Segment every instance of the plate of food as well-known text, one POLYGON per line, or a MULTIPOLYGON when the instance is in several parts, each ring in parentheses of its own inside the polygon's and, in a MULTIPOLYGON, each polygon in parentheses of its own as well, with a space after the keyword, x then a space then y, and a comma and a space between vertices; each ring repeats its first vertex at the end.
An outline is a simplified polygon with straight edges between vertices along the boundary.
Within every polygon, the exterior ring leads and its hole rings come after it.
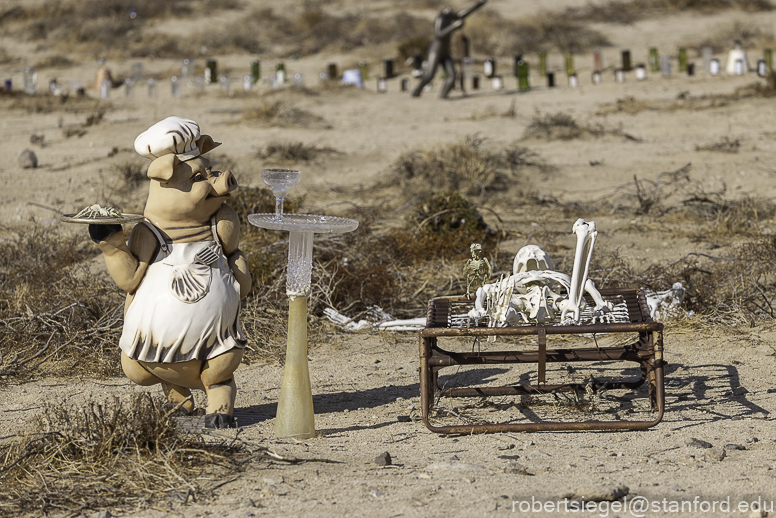
POLYGON ((61 221, 69 223, 92 224, 120 224, 137 222, 143 220, 144 216, 140 214, 123 213, 115 208, 109 207, 102 207, 98 204, 94 204, 81 210, 75 214, 65 214, 60 216, 61 221))

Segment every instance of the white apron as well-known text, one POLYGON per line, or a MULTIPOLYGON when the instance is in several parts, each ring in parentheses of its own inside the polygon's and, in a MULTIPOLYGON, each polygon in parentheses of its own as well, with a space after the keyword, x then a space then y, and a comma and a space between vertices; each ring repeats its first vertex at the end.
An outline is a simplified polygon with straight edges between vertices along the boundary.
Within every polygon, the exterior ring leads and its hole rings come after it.
POLYGON ((119 345, 129 358, 140 361, 166 363, 211 359, 236 347, 243 348, 246 342, 238 320, 240 305, 240 286, 230 269, 221 247, 213 218, 211 225, 213 240, 188 243, 166 243, 157 228, 147 220, 143 222, 153 231, 160 243, 160 248, 154 260, 150 265, 127 310, 119 345))

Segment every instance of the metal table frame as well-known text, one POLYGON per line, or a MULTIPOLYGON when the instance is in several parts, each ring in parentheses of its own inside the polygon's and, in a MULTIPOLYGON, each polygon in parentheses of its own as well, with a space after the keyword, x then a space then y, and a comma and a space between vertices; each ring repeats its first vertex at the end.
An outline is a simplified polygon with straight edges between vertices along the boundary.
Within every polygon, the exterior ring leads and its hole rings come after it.
POLYGON ((599 291, 606 300, 622 298, 628 307, 629 323, 566 325, 532 325, 494 328, 482 327, 451 327, 451 316, 463 314, 473 307, 473 301, 464 297, 439 297, 429 301, 426 327, 420 331, 420 383, 422 420, 429 430, 438 433, 470 433, 534 431, 593 430, 639 430, 655 426, 662 420, 665 406, 663 344, 663 324, 652 321, 643 291, 636 289, 603 289, 599 291), (545 381, 546 362, 578 362, 604 360, 637 362, 641 369, 641 378, 606 382, 595 382, 592 389, 634 389, 647 382, 651 407, 659 412, 654 421, 612 421, 546 422, 434 426, 429 419, 436 393, 450 397, 468 397, 547 393, 557 391, 585 390, 583 384, 573 383, 549 385, 545 381), (538 363, 537 384, 494 387, 471 387, 443 389, 438 386, 438 373, 442 368, 461 365, 489 365, 515 363, 538 363), (439 346, 440 339, 447 337, 486 337, 493 336, 537 336, 538 349, 526 351, 454 352, 446 351, 439 346), (578 335, 584 333, 638 333, 638 341, 624 346, 547 349, 547 335, 578 335))

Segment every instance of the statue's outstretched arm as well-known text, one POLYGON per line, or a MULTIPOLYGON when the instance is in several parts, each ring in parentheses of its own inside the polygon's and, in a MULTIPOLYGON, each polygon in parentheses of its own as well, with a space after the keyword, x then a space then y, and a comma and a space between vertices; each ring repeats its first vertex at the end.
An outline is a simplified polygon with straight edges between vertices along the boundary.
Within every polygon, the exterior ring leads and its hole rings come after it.
POLYGON ((488 0, 478 0, 477 2, 458 11, 456 14, 459 19, 463 19, 477 9, 484 5, 488 0))
POLYGON ((443 38, 448 35, 455 30, 456 30, 463 26, 463 20, 458 20, 447 26, 443 28, 436 31, 435 36, 437 38, 443 38))

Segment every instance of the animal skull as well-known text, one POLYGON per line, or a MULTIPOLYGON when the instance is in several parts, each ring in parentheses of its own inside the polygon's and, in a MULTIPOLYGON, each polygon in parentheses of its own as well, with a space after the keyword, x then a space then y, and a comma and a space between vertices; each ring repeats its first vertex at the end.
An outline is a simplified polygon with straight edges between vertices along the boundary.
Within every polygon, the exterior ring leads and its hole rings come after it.
POLYGON ((537 270, 552 270, 552 263, 550 257, 541 247, 534 245, 526 245, 519 250, 515 257, 513 264, 513 274, 537 270))

